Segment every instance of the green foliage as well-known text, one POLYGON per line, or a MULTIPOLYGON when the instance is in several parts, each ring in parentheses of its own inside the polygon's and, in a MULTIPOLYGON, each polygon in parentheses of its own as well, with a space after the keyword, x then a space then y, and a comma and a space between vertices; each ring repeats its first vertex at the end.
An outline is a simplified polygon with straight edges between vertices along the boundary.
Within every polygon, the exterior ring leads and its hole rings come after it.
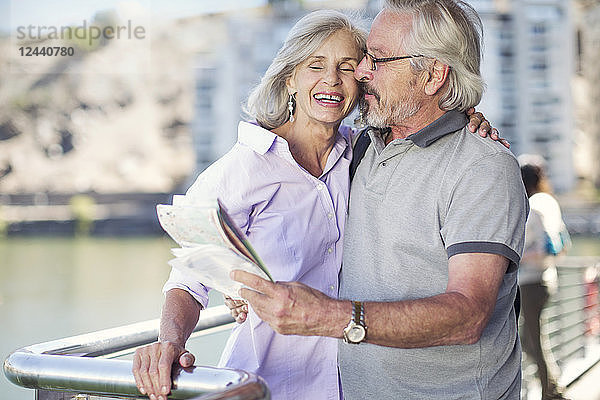
POLYGON ((86 52, 90 52, 95 50, 101 46, 101 40, 92 38, 90 38, 90 30, 85 30, 83 34, 78 37, 73 36, 67 39, 68 44, 74 46, 79 50, 86 52))
POLYGON ((89 235, 93 226, 95 218, 96 205, 94 199, 90 196, 82 194, 78 194, 71 197, 69 204, 71 209, 71 212, 76 222, 75 234, 79 236, 85 236, 89 235))
POLYGON ((0 204, 0 238, 2 238, 6 236, 7 234, 9 223, 3 218, 2 211, 2 207, 0 204))

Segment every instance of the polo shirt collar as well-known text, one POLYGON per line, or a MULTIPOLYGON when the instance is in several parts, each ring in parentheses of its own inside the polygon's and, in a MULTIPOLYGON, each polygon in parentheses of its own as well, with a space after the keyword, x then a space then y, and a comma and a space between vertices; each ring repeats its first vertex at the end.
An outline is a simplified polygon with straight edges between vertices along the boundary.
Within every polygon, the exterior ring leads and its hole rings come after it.
POLYGON ((467 125, 468 121, 466 114, 453 110, 447 112, 430 124, 422 129, 406 137, 406 139, 410 140, 419 147, 424 148, 428 146, 437 140, 446 135, 462 129, 467 125))

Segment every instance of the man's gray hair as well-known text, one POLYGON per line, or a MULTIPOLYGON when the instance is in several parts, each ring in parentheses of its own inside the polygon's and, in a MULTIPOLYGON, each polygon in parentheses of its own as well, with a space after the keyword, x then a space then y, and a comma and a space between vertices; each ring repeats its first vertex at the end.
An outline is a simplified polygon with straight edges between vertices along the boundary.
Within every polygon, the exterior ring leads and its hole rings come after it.
POLYGON ((286 80, 292 76, 297 66, 306 60, 331 36, 339 31, 345 31, 351 34, 356 44, 358 61, 364 56, 362 52, 365 48, 367 33, 353 18, 341 12, 333 10, 320 10, 309 13, 298 21, 291 29, 285 41, 259 83, 250 93, 244 112, 251 118, 256 120, 258 124, 267 129, 273 129, 282 125, 286 122, 289 116, 288 107, 289 94, 286 85, 286 80))
MULTIPOLYGON (((485 86, 480 73, 481 52, 483 32, 482 23, 476 11, 466 2, 459 0, 386 0, 383 8, 397 13, 408 14, 412 16, 412 28, 402 45, 407 54, 419 54, 436 59, 450 67, 447 80, 447 87, 439 101, 439 107, 443 110, 453 110, 464 111, 480 102, 485 86)), ((415 71, 428 70, 431 65, 430 58, 413 58, 410 63, 415 71)))

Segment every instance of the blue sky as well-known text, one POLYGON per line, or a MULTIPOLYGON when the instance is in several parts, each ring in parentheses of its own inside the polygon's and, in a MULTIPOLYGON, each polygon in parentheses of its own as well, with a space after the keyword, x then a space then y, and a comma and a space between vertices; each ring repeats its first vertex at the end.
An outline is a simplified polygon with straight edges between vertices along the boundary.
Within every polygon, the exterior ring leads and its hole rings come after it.
POLYGON ((150 0, 56 0, 44 2, 37 0, 0 0, 0 31, 7 32, 14 32, 18 26, 36 25, 41 26, 57 26, 81 24, 83 20, 89 21, 97 11, 112 9, 124 6, 131 7, 142 7, 150 10, 152 14, 165 18, 174 18, 245 7, 254 7, 266 4, 268 0, 172 0, 168 1, 150 0))

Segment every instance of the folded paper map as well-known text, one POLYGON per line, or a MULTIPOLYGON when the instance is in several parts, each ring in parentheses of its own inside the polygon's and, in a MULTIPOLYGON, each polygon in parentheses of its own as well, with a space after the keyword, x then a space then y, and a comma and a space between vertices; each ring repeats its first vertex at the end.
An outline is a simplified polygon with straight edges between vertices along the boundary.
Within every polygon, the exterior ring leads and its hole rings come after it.
POLYGON ((266 267, 248 240, 246 236, 235 224, 227 214, 226 210, 217 199, 211 199, 201 202, 195 201, 191 203, 183 196, 174 196, 172 205, 162 204, 157 205, 157 213, 159 221, 164 230, 182 247, 171 250, 175 256, 168 264, 185 273, 193 276, 204 285, 215 289, 233 298, 239 298, 238 290, 243 286, 229 277, 230 272, 237 269, 248 271, 269 280, 273 280, 266 267))

